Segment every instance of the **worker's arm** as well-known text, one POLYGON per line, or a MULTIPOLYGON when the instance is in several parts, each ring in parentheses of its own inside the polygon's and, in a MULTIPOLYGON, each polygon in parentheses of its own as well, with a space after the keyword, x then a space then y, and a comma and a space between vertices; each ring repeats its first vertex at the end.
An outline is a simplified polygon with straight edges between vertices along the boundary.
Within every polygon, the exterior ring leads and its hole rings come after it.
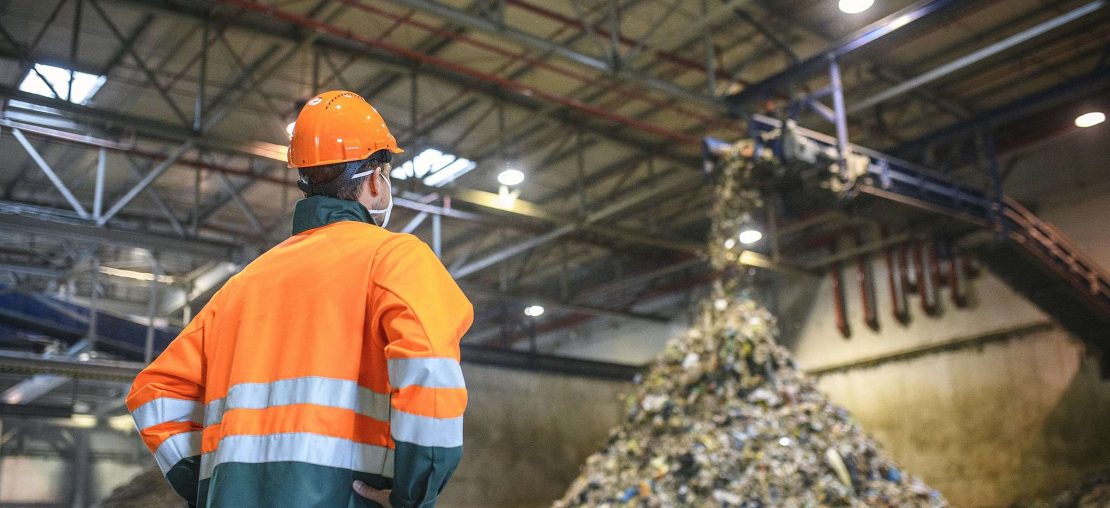
POLYGON ((386 349, 391 389, 391 432, 395 445, 394 486, 389 500, 394 508, 432 507, 461 459, 463 439, 463 415, 467 401, 467 394, 459 362, 460 354, 459 341, 473 321, 473 307, 442 264, 422 241, 410 235, 396 235, 382 245, 375 267, 376 297, 373 303, 388 342, 386 349))
POLYGON ((175 491, 192 506, 196 504, 203 425, 204 398, 203 374, 205 366, 203 346, 205 324, 211 313, 203 310, 160 355, 136 377, 126 401, 142 439, 154 455, 159 467, 175 491))

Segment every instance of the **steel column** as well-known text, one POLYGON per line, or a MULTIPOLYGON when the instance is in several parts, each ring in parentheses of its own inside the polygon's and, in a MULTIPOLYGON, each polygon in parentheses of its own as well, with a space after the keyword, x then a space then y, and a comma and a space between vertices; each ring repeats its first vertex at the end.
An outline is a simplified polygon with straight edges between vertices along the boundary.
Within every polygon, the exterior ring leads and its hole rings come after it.
POLYGON ((162 274, 162 267, 155 254, 151 252, 149 253, 153 277, 150 282, 150 294, 148 302, 148 322, 144 352, 144 363, 150 364, 154 357, 154 338, 155 334, 154 321, 157 309, 161 282, 158 280, 162 274))
POLYGON ((104 183, 106 159, 106 148, 100 147, 98 151, 98 156, 96 169, 94 193, 93 218, 99 220, 102 214, 102 206, 104 190, 104 183))
POLYGON ((839 65, 836 58, 829 58, 829 68, 833 99, 837 140, 838 155, 841 175, 841 179, 846 179, 848 175, 847 158, 849 154, 849 141, 844 96, 839 65))

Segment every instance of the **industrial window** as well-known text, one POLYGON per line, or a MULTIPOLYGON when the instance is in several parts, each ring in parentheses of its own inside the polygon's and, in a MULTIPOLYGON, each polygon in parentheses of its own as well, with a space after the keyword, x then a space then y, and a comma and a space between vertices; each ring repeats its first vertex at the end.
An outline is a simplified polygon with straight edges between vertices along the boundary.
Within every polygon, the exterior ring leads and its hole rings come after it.
POLYGON ((423 151, 411 160, 406 162, 391 172, 392 179, 403 180, 410 178, 421 178, 426 185, 435 187, 442 186, 451 182, 475 168, 478 164, 473 161, 434 149, 429 148, 423 151))
POLYGON ((45 64, 35 64, 34 69, 29 71, 19 86, 19 90, 48 97, 63 99, 75 104, 86 104, 105 82, 105 77, 45 64), (72 89, 70 83, 72 74, 72 89))

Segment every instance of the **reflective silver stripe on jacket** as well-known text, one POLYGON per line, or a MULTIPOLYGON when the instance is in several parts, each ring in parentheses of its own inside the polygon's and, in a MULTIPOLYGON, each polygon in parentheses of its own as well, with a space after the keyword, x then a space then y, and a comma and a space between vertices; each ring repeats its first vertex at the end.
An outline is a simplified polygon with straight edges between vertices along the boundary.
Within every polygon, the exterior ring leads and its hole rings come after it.
POLYGON ((199 426, 202 421, 204 405, 197 401, 168 397, 161 397, 152 400, 136 408, 132 415, 137 428, 141 431, 153 426, 169 422, 196 422, 199 426))
POLYGON ((210 478, 218 465, 229 463, 260 463, 293 461, 353 470, 392 478, 394 473, 394 452, 388 448, 360 443, 346 439, 310 433, 285 433, 266 435, 233 435, 222 438, 216 451, 202 455, 200 480, 210 478))
POLYGON ((389 421, 389 395, 375 392, 359 385, 355 381, 314 376, 281 380, 269 383, 242 383, 232 386, 225 398, 214 400, 208 404, 203 425, 208 426, 221 422, 224 412, 234 409, 262 409, 277 406, 297 404, 310 404, 348 409, 380 421, 389 421))
POLYGON ((393 410, 391 426, 391 433, 394 440, 430 447, 457 447, 463 445, 463 417, 447 418, 437 418, 417 415, 398 410, 393 410))
POLYGON ((465 382, 459 362, 453 358, 434 357, 436 358, 418 358, 388 359, 388 367, 390 384, 395 389, 403 388, 407 386, 416 385, 431 388, 465 388, 465 382))
POLYGON ((197 431, 185 432, 173 435, 162 442, 157 448, 154 454, 157 463, 164 476, 168 471, 181 460, 189 457, 201 455, 201 440, 202 432, 198 429, 197 431))

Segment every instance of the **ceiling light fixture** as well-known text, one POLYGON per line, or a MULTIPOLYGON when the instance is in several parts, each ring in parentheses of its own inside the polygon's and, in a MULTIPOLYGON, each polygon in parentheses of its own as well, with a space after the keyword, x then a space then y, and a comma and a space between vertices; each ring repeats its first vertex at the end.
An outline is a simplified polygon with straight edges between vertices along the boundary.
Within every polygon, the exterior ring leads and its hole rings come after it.
POLYGON ((1088 128, 1102 123, 1106 120, 1106 116, 1104 113, 1097 111, 1092 111, 1078 116, 1075 120, 1076 125, 1081 128, 1088 128))
POLYGON ((524 308, 524 314, 529 317, 538 317, 545 313, 545 309, 542 305, 532 305, 524 308))
POLYGON ((503 185, 508 186, 515 186, 521 184, 525 178, 524 173, 519 170, 510 168, 503 171, 498 175, 498 182, 503 185))
POLYGON ((739 234, 739 240, 742 244, 749 245, 757 242, 761 240, 763 235, 760 231, 753 229, 746 229, 739 234))
POLYGON ((845 13, 852 14, 860 13, 870 8, 874 4, 874 0, 840 0, 838 6, 841 11, 845 13))

